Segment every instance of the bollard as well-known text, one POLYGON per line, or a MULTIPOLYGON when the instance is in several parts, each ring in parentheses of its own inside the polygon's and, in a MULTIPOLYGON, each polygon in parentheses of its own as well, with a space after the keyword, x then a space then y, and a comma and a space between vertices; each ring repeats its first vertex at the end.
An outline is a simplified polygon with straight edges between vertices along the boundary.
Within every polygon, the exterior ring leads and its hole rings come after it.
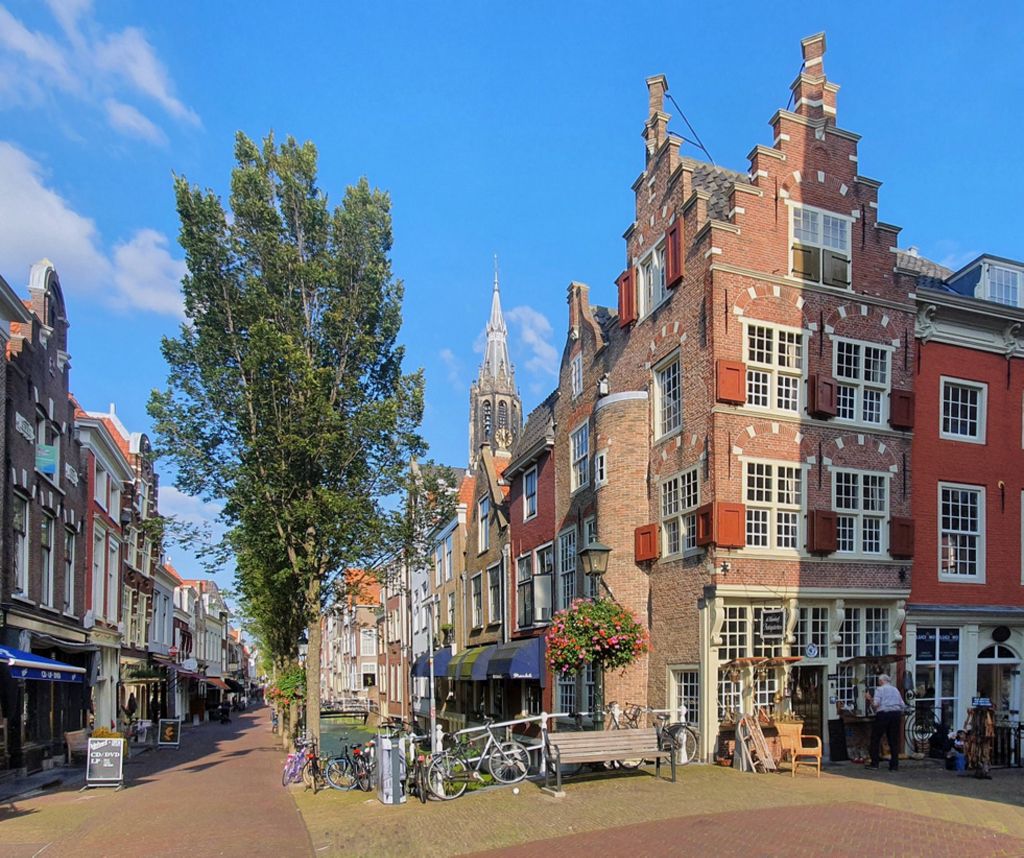
POLYGON ((406 763, 406 737, 391 737, 378 734, 376 738, 377 758, 377 778, 378 798, 381 803, 387 805, 397 805, 406 802, 404 786, 406 763))

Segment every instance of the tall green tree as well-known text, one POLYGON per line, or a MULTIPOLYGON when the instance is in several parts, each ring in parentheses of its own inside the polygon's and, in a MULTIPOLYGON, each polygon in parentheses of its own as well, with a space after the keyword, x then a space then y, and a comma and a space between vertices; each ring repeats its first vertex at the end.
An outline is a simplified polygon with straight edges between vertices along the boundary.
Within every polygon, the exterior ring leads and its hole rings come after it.
POLYGON ((260 146, 238 133, 228 212, 217 195, 176 176, 174 187, 188 272, 183 281, 186 320, 177 336, 163 340, 162 350, 169 369, 167 389, 153 392, 149 405, 162 451, 175 462, 179 489, 210 499, 223 499, 230 540, 240 557, 241 589, 252 606, 261 602, 265 614, 291 597, 300 605, 309 630, 307 727, 319 732, 320 615, 337 576, 379 554, 394 521, 381 502, 400 488, 404 465, 423 448, 417 430, 422 412, 422 375, 402 373, 403 350, 398 344, 403 286, 393 278, 389 257, 392 241, 389 197, 362 180, 346 190, 341 204, 332 209, 317 182, 317 149, 289 138, 281 146, 269 135, 260 146))

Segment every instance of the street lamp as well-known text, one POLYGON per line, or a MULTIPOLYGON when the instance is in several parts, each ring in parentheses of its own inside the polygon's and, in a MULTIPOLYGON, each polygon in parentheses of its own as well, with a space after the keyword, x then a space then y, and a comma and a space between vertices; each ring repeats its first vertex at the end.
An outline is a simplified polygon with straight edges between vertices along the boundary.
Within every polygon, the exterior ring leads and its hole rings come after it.
POLYGON ((607 571, 611 548, 599 542, 592 542, 578 552, 583 573, 588 576, 599 577, 604 575, 607 571))
MULTIPOLYGON (((595 584, 607 571, 609 558, 612 548, 597 541, 593 541, 579 551, 580 566, 585 575, 595 579, 595 584)), ((594 663, 592 667, 594 678, 594 712, 592 713, 595 729, 603 729, 603 672, 599 664, 594 663)))
POLYGON ((308 652, 308 638, 307 634, 304 630, 298 639, 298 651, 300 662, 305 663, 308 652))

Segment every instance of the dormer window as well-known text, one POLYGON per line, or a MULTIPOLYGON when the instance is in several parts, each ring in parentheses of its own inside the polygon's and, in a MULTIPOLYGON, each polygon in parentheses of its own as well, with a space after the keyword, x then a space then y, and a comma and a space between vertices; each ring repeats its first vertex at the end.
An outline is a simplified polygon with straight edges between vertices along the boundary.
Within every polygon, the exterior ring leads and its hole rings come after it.
POLYGON ((988 300, 1015 307, 1021 307, 1020 294, 1020 273, 1015 270, 990 264, 988 271, 988 300))
POLYGON ((639 292, 641 300, 640 313, 641 317, 649 314, 667 298, 668 292, 666 278, 666 261, 665 244, 661 243, 640 263, 639 270, 640 275, 639 292))
POLYGON ((850 235, 852 220, 848 217, 805 206, 793 205, 792 214, 791 275, 807 281, 845 288, 851 285, 850 235))

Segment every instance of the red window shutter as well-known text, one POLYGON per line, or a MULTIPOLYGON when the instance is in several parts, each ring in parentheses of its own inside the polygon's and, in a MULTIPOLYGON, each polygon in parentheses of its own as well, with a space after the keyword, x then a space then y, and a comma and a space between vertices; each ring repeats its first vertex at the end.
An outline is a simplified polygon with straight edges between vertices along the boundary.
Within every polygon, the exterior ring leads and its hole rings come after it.
POLYGON ((632 268, 628 268, 619 277, 617 281, 618 291, 618 299, 619 321, 620 327, 626 327, 637 319, 636 298, 632 268))
POLYGON ((837 386, 835 380, 830 377, 811 373, 808 377, 808 413, 813 417, 828 419, 836 416, 837 410, 836 402, 837 398, 837 386))
POLYGON ((890 542, 889 553, 893 558, 902 559, 911 559, 914 555, 914 522, 912 518, 892 517, 889 523, 889 532, 890 542))
POLYGON ((667 270, 666 283, 669 288, 674 288, 682 279, 684 271, 683 267, 682 244, 682 222, 677 219, 669 228, 666 235, 666 264, 667 270))
POLYGON ((716 526, 715 541, 719 548, 743 548, 745 544, 745 505, 741 504, 720 502, 716 504, 716 526))
POLYGON ((889 422, 891 427, 898 429, 913 429, 914 424, 915 397, 913 391, 899 390, 892 390, 890 397, 890 413, 889 422))
POLYGON ((835 552, 837 548, 837 517, 834 512, 823 510, 813 510, 808 513, 807 520, 807 551, 814 554, 826 554, 835 552))
POLYGON ((717 363, 717 401, 735 404, 744 404, 746 399, 746 366, 741 362, 719 359, 717 363))
POLYGON ((657 559, 659 555, 658 546, 658 524, 653 523, 635 528, 635 562, 643 562, 657 559))
POLYGON ((713 504, 707 503, 700 507, 696 511, 696 544, 699 546, 705 546, 714 542, 713 504))

